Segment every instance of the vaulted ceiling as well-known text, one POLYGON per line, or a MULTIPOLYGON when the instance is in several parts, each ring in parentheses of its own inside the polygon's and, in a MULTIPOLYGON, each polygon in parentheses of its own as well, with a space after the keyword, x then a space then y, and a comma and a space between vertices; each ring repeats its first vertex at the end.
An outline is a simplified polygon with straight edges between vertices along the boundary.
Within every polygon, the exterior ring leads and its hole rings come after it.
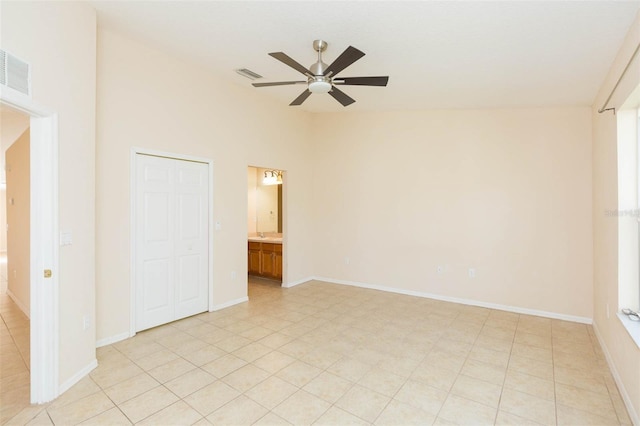
POLYGON ((239 68, 247 68, 263 76, 260 81, 300 80, 301 74, 268 56, 268 52, 284 52, 306 67, 317 60, 312 45, 314 39, 325 39, 329 44, 323 60, 329 63, 351 44, 367 54, 341 73, 341 77, 389 75, 390 79, 387 88, 340 86, 358 102, 345 108, 328 95, 314 94, 299 108, 313 112, 423 109, 558 106, 590 106, 622 42, 640 8, 640 0, 626 1, 287 1, 90 1, 97 9, 100 26, 125 33, 146 43, 209 68, 222 84, 238 84, 286 106, 304 90, 304 85, 252 88, 251 81, 233 72, 239 68))

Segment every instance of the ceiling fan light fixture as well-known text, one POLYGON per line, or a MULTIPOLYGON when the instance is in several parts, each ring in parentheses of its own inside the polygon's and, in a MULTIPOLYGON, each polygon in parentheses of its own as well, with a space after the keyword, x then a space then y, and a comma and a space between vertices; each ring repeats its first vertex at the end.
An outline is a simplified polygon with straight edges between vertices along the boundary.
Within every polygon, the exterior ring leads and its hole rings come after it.
POLYGON ((330 82, 323 79, 315 79, 311 81, 310 81, 308 85, 308 90, 313 93, 327 93, 331 90, 332 86, 330 82))

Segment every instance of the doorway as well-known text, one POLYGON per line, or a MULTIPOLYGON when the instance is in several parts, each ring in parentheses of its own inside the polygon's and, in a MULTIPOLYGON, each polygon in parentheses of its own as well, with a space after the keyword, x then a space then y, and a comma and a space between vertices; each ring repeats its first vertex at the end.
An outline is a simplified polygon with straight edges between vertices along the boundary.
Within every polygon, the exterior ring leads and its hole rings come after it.
POLYGON ((57 114, 36 104, 32 100, 20 93, 7 88, 0 88, 0 108, 29 117, 29 163, 30 167, 29 174, 30 203, 29 210, 29 280, 29 305, 30 321, 29 325, 30 403, 43 403, 53 400, 59 395, 58 352, 59 325, 58 320, 58 182, 58 145, 57 114))
POLYGON ((29 220, 30 216, 29 159, 30 138, 29 131, 30 116, 0 106, 0 215, 0 327, 3 337, 0 371, 0 380, 11 385, 4 386, 2 399, 8 402, 8 407, 0 411, 0 424, 4 422, 30 401, 30 288, 29 220))
POLYGON ((256 280, 269 280, 281 285, 283 281, 284 264, 284 246, 283 242, 284 232, 284 205, 283 188, 285 184, 284 171, 273 168, 266 168, 249 166, 247 170, 247 193, 248 197, 247 226, 247 247, 248 255, 247 259, 248 279, 249 283, 256 280))
POLYGON ((134 149, 132 161, 132 251, 133 255, 131 304, 132 308, 132 335, 140 331, 206 311, 211 308, 212 280, 212 179, 212 165, 210 161, 169 154, 134 149))

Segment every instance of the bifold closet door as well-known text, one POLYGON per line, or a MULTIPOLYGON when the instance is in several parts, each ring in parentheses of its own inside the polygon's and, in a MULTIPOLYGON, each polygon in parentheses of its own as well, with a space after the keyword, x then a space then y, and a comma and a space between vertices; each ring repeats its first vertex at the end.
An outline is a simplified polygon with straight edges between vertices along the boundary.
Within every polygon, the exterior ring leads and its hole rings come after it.
POLYGON ((208 306, 208 194, 208 164, 162 157, 138 154, 136 158, 136 203, 135 218, 136 246, 135 250, 136 330, 140 331, 205 311, 208 306))

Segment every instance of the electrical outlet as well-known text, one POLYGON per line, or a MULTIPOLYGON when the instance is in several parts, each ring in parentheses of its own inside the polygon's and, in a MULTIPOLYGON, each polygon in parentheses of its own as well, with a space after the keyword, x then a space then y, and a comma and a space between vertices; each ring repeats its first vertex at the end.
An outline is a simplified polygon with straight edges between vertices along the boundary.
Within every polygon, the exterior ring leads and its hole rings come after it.
POLYGON ((90 321, 89 317, 85 315, 84 317, 83 315, 83 330, 88 330, 90 325, 90 321))
POLYGON ((606 306, 606 314, 608 320, 610 317, 609 303, 607 303, 606 306))
POLYGON ((444 267, 440 265, 438 265, 437 268, 437 273, 439 274, 443 274, 444 270, 444 267))
POLYGON ((234 280, 236 279, 237 275, 236 271, 232 271, 231 274, 231 279, 234 280))
POLYGON ((350 259, 349 257, 345 257, 344 260, 345 265, 349 265, 350 263, 350 259))
POLYGON ((469 278, 475 278, 476 274, 476 269, 474 268, 469 268, 468 272, 469 278))

